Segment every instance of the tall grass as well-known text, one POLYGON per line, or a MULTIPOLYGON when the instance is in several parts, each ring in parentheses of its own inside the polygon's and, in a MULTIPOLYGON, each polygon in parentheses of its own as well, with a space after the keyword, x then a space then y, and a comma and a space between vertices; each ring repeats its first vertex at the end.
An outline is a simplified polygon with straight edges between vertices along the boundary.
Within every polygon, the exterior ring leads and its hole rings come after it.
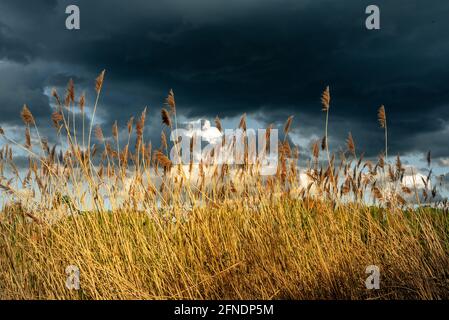
MULTIPOLYGON (((299 150, 291 146, 287 137, 294 119, 290 116, 284 126, 284 139, 279 142, 278 168, 275 176, 263 177, 259 174, 262 163, 248 163, 248 147, 245 143, 245 164, 190 163, 186 166, 173 164, 166 135, 162 130, 160 148, 156 150, 145 139, 146 108, 136 119, 131 118, 121 132, 119 122, 113 122, 111 138, 94 121, 105 74, 104 70, 96 80, 96 97, 90 120, 86 147, 84 138, 85 96, 81 96, 78 104, 82 115, 82 128, 77 128, 74 111, 76 104, 74 83, 70 82, 63 105, 57 91, 52 92, 57 108, 51 117, 60 144, 52 146, 38 134, 35 120, 27 106, 21 112, 26 127, 24 144, 12 139, 7 131, 0 127, 0 134, 7 143, 0 151, 0 186, 5 204, 0 215, 0 298, 7 299, 213 299, 398 299, 407 298, 430 299, 448 298, 449 222, 446 203, 437 203, 431 173, 424 181, 425 189, 403 185, 405 170, 398 155, 395 165, 386 164, 382 155, 375 163, 357 154, 352 133, 348 136, 347 149, 339 154, 339 162, 329 153, 327 130, 330 99, 329 88, 323 93, 322 102, 326 112, 325 135, 322 144, 326 150, 327 165, 320 161, 318 142, 313 145, 311 159, 304 173, 298 170, 299 150), (367 290, 365 268, 375 264, 381 269, 381 290, 367 290), (65 270, 70 264, 80 268, 81 290, 69 290, 65 285, 65 270), (28 155, 29 164, 23 176, 14 161, 13 148, 18 148, 28 155), (34 151, 30 125, 34 126, 41 151, 34 151), (421 199, 421 207, 407 201, 414 195, 421 199)), ((161 123, 169 130, 178 127, 174 92, 170 90, 161 114, 161 123)), ((238 127, 247 134, 246 115, 242 115, 238 127)), ((216 116, 215 124, 222 133, 221 120, 216 116)), ((274 126, 270 125, 265 133, 268 139, 274 126)), ((190 143, 191 150, 195 144, 194 137, 190 143)))

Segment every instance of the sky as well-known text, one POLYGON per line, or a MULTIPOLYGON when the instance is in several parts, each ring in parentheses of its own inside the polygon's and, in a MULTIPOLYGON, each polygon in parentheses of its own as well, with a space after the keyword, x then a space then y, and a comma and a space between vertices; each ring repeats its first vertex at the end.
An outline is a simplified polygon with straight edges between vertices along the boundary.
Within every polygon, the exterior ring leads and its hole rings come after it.
POLYGON ((160 109, 169 90, 174 89, 177 104, 178 120, 183 121, 220 117, 227 127, 236 127, 241 115, 246 112, 252 127, 265 127, 272 122, 280 128, 289 115, 295 115, 291 140, 299 144, 307 154, 311 142, 323 136, 324 117, 320 103, 321 92, 329 84, 331 92, 329 144, 334 152, 344 147, 348 132, 352 132, 357 150, 373 158, 384 150, 383 131, 377 123, 377 110, 382 103, 386 107, 389 133, 389 155, 399 154, 417 167, 424 166, 424 156, 430 149, 436 169, 444 173, 449 165, 449 24, 449 4, 448 0, 342 1, 314 0, 165 0, 159 1, 77 0, 0 0, 0 125, 21 140, 24 130, 20 117, 21 106, 26 103, 34 114, 42 135, 52 137, 50 114, 54 107, 49 91, 54 87, 63 95, 68 80, 73 78, 77 95, 85 90, 90 107, 95 97, 93 89, 95 77, 105 68, 107 74, 96 120, 106 129, 117 119, 123 131, 130 116, 138 116, 144 107, 148 107, 146 134, 154 141, 160 141, 160 109), (380 9, 380 30, 367 30, 365 26, 365 7, 375 3, 380 9), (80 7, 81 30, 67 30, 65 8, 72 3, 80 7))

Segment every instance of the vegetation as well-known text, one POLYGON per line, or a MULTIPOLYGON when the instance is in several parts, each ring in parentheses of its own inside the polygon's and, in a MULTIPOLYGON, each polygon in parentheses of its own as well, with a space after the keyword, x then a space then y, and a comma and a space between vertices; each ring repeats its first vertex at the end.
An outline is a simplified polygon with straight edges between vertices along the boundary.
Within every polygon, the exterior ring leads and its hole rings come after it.
MULTIPOLYGON (((323 109, 326 113, 324 140, 314 142, 306 169, 302 172, 298 169, 299 150, 291 146, 288 136, 294 117, 289 117, 283 128, 284 139, 279 142, 279 160, 276 175, 265 177, 258 174, 262 163, 224 164, 191 161, 187 166, 174 164, 170 158, 166 131, 177 128, 175 96, 171 89, 161 112, 162 125, 161 147, 153 152, 151 142, 145 141, 146 108, 137 119, 131 118, 121 130, 117 121, 113 124, 111 137, 107 137, 94 120, 105 76, 104 70, 95 81, 96 98, 92 108, 85 110, 85 95, 76 100, 74 83, 70 80, 64 100, 53 90, 56 108, 51 117, 59 143, 51 148, 47 139, 41 138, 35 119, 27 106, 23 107, 21 115, 26 126, 24 144, 14 140, 0 127, 0 134, 6 142, 0 152, 0 190, 4 206, 0 215, 0 299, 419 299, 449 298, 449 220, 446 202, 436 202, 436 185, 432 185, 432 174, 421 181, 423 188, 403 184, 405 171, 399 155, 392 165, 382 153, 375 163, 358 154, 352 134, 348 135, 346 150, 337 155, 329 153, 328 136, 330 93, 328 86, 322 96, 323 109), (370 265, 380 266, 381 282, 379 290, 366 290, 366 267, 370 265), (66 288, 66 268, 69 264, 80 268, 80 291, 66 288), (14 160, 13 147, 27 153, 30 162, 23 176, 14 160), (320 161, 320 149, 326 151, 326 161, 320 161), (85 125, 88 110, 91 124, 85 125)), ((380 123, 385 130, 385 155, 388 147, 385 106, 381 106, 378 115, 380 123)), ((239 128, 246 132, 246 115, 240 119, 239 128)), ((223 132, 218 116, 214 123, 223 132)), ((431 168, 430 152, 427 160, 431 168)), ((270 137, 271 125, 266 132, 270 137)))

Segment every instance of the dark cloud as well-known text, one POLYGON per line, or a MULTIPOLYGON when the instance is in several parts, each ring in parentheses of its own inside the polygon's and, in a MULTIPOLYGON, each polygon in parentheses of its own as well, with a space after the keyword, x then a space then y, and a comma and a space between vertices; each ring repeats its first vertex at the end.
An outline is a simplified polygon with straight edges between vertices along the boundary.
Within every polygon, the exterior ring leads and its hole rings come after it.
POLYGON ((274 0, 189 1, 173 0, 163 2, 136 0, 131 3, 120 1, 32 1, 3 0, 0 4, 0 59, 7 61, 0 64, 0 104, 2 111, 0 122, 15 122, 22 103, 28 103, 39 116, 44 117, 49 112, 48 99, 43 88, 55 86, 62 91, 68 78, 74 78, 80 91, 85 89, 92 98, 93 78, 104 68, 108 70, 102 103, 103 117, 110 124, 115 118, 125 122, 130 115, 136 115, 148 104, 151 116, 158 117, 158 111, 169 88, 174 88, 178 104, 178 112, 187 117, 235 117, 244 112, 257 114, 259 121, 281 123, 290 114, 296 115, 297 134, 321 136, 323 118, 319 103, 320 93, 326 85, 330 84, 332 96, 330 133, 332 146, 343 144, 349 130, 353 133, 358 149, 374 156, 383 149, 382 132, 377 125, 376 112, 380 104, 386 105, 390 136, 390 152, 395 153, 423 153, 432 148, 433 157, 447 157, 449 102, 449 66, 447 60, 449 52, 448 20, 449 2, 441 0, 423 1, 416 0, 376 1, 381 10, 381 31, 369 31, 364 28, 365 8, 372 2, 355 0, 341 2, 321 0, 310 1, 274 0), (81 10, 81 31, 65 30, 65 7, 69 4, 78 4, 81 10))

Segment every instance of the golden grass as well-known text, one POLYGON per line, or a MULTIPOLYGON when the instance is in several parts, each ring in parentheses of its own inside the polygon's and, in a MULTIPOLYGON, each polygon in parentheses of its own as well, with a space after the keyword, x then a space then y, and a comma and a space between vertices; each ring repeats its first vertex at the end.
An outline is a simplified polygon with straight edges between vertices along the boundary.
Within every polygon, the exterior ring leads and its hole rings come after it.
POLYGON ((199 208, 176 215, 167 210, 149 215, 141 212, 89 213, 65 219, 52 226, 44 226, 21 222, 16 214, 10 222, 0 224, 0 298, 5 299, 285 299, 433 299, 448 298, 449 289, 448 272, 449 258, 447 254, 449 219, 437 211, 423 210, 384 217, 385 212, 378 209, 352 205, 334 209, 326 203, 285 199, 249 204, 241 201, 228 203, 218 208, 199 208), (381 290, 366 290, 365 285, 365 268, 369 265, 378 265, 381 271, 381 290), (80 291, 68 290, 65 286, 65 268, 69 265, 79 266, 81 287, 80 291))
MULTIPOLYGON (((299 150, 291 147, 287 136, 292 127, 293 117, 289 117, 283 128, 284 138, 279 144, 279 162, 276 175, 262 178, 258 173, 261 163, 248 163, 247 144, 242 165, 216 165, 201 161, 192 179, 193 162, 187 172, 169 158, 166 132, 161 133, 161 148, 153 151, 151 143, 144 139, 146 108, 137 119, 127 121, 124 139, 120 139, 119 122, 113 122, 111 138, 99 125, 94 128, 94 118, 105 76, 104 70, 95 81, 96 96, 85 143, 85 95, 81 95, 79 106, 82 113, 82 129, 77 128, 74 111, 76 98, 74 83, 70 81, 63 107, 56 91, 51 92, 58 108, 51 116, 58 137, 68 147, 49 146, 47 140, 40 137, 34 117, 26 105, 20 114, 26 126, 24 144, 14 140, 0 127, 0 135, 7 143, 0 151, 0 188, 5 205, 0 214, 0 299, 390 299, 432 299, 449 298, 449 220, 446 203, 435 209, 436 188, 431 186, 432 174, 423 180, 424 190, 403 185, 404 170, 399 155, 392 165, 384 153, 375 164, 357 154, 352 134, 348 134, 347 149, 339 154, 339 160, 329 153, 327 133, 330 93, 328 86, 322 96, 323 109, 326 113, 325 134, 321 144, 326 153, 327 165, 320 164, 319 140, 312 147, 312 155, 303 177, 298 171, 299 150), (376 264, 381 270, 381 290, 367 290, 365 268, 376 264), (66 289, 66 268, 69 264, 79 267, 81 290, 66 289), (12 146, 28 153, 29 161, 26 176, 21 176, 14 161, 12 146), (416 209, 404 199, 411 195, 424 202, 416 209), (3 177, 7 167, 12 178, 3 177), (37 138, 39 147, 32 146, 33 138, 37 138), (91 144, 93 130, 96 144, 91 144), (300 181, 306 178, 307 186, 300 181)), ((177 128, 175 95, 171 89, 160 115, 166 129, 177 128)), ((247 124, 245 113, 237 126, 246 132, 247 124)), ((387 138, 385 109, 379 117, 387 138)), ((274 128, 271 124, 266 131, 267 140, 274 128)), ((220 120, 216 117, 216 126, 223 132, 220 120)), ((430 169, 430 152, 427 158, 430 169)))

